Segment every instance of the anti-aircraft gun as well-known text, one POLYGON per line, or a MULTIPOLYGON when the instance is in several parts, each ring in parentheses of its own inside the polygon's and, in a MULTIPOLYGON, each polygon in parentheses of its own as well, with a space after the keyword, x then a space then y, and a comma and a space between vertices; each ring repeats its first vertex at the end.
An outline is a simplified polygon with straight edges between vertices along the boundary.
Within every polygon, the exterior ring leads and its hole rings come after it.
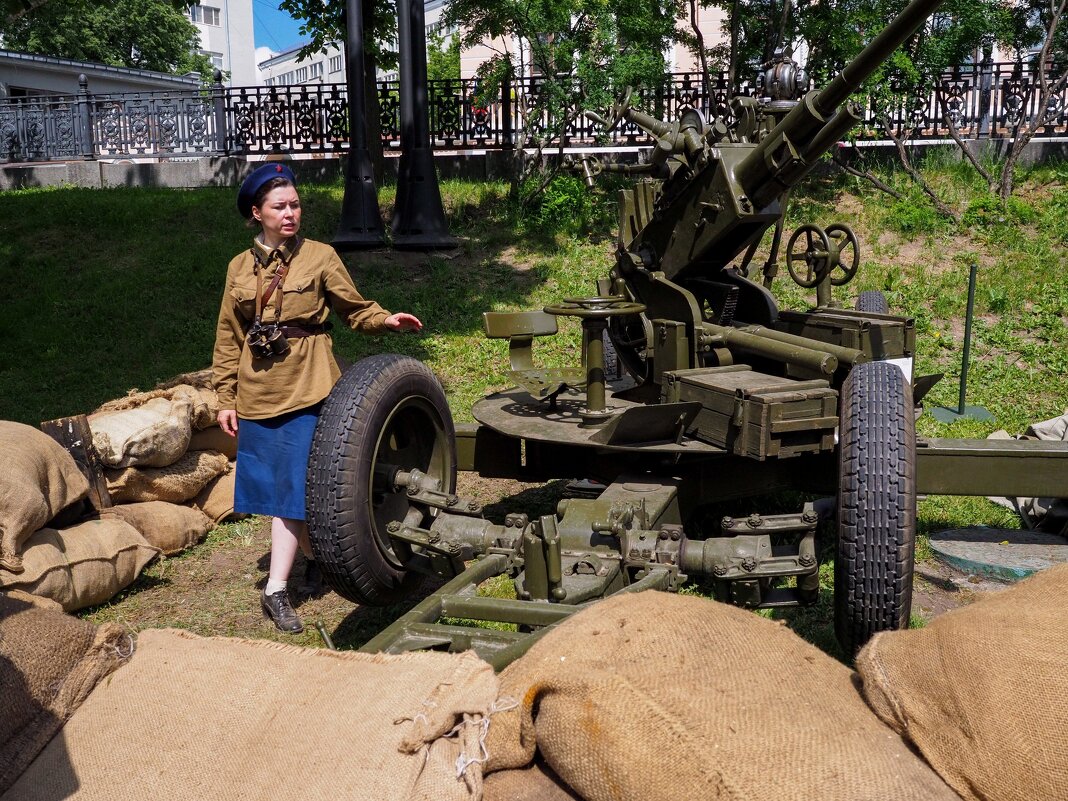
MULTIPOLYGON (((718 599, 757 609, 813 603, 819 594, 817 533, 821 519, 834 517, 835 629, 843 648, 852 652, 877 631, 907 626, 911 609, 916 493, 1059 495, 1068 476, 1068 451, 1048 444, 916 439, 911 365, 916 335, 911 319, 833 305, 830 286, 848 282, 860 262, 856 239, 848 228, 804 226, 789 238, 786 264, 797 282, 817 289, 817 307, 806 311, 781 311, 770 292, 788 192, 861 117, 847 98, 937 7, 941 0, 915 0, 826 87, 793 100, 792 86, 804 80, 785 59, 768 70, 768 99, 737 98, 731 103, 732 120, 707 123, 693 110, 667 123, 620 102, 607 122, 637 124, 656 139, 642 178, 623 196, 616 264, 591 297, 569 298, 538 311, 484 314, 486 335, 507 340, 514 388, 489 395, 472 408, 477 424, 454 426, 441 386, 427 367, 412 359, 387 354, 363 360, 344 374, 320 412, 308 473, 308 523, 314 551, 332 588, 358 604, 383 605, 411 596, 429 573, 448 581, 363 647, 367 652, 472 648, 499 667, 527 650, 536 637, 589 603, 616 592, 677 589, 693 578, 708 583, 718 599), (509 514, 501 525, 485 520, 479 502, 456 495, 456 469, 530 481, 584 477, 550 515, 509 514), (556 333, 559 316, 579 317, 583 331, 582 366, 541 370, 533 364, 533 341, 556 333), (792 512, 753 508, 754 498, 790 489, 837 497, 833 509, 808 501, 792 512), (514 578, 515 600, 478 597, 478 584, 500 573, 514 578), (757 247, 770 229, 774 240, 761 284, 747 277, 757 247), (459 625, 466 620, 516 624, 517 631, 459 625), (734 516, 706 510, 740 503, 734 516), (626 370, 612 370, 611 351, 626 370)), ((580 168, 591 174, 600 168, 587 160, 580 168)))

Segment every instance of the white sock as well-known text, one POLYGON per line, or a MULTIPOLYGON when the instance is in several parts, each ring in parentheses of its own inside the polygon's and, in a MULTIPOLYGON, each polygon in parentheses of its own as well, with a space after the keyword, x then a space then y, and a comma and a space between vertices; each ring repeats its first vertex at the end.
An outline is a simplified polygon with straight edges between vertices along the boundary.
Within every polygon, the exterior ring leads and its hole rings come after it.
POLYGON ((266 595, 270 596, 280 591, 285 591, 287 587, 287 581, 276 581, 268 579, 267 583, 264 591, 266 595))

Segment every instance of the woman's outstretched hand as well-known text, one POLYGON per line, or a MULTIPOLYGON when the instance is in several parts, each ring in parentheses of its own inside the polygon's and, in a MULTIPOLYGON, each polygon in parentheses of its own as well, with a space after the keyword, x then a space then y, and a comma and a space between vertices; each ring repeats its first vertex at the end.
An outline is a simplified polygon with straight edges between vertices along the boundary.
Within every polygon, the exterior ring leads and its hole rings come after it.
POLYGON ((401 312, 393 314, 386 318, 385 323, 386 327, 394 331, 412 331, 417 332, 421 330, 423 326, 421 322, 418 318, 411 314, 401 312))

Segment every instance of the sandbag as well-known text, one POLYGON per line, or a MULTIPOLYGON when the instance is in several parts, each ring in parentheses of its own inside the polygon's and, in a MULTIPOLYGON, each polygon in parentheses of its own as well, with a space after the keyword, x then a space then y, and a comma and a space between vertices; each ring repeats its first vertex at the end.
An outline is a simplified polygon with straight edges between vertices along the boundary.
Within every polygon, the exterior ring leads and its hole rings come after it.
POLYGON ((229 519, 243 518, 248 515, 234 513, 234 496, 236 475, 235 465, 232 461, 227 472, 210 481, 192 502, 193 506, 201 511, 217 525, 229 519))
POLYGON ((108 624, 98 627, 60 612, 47 610, 6 593, 0 593, 0 793, 6 791, 44 747, 100 680, 128 658, 132 650, 130 637, 121 625, 108 624))
POLYGON ((75 801, 132 801, 282 799, 325 801, 344 799, 458 801, 481 797, 480 740, 498 688, 492 668, 472 654, 416 653, 390 655, 308 649, 271 642, 199 637, 179 630, 149 630, 139 634, 135 657, 98 688, 5 796, 2 801, 51 801, 60 797, 75 801))
POLYGON ((135 528, 151 546, 159 548, 165 556, 174 555, 199 542, 213 526, 213 522, 200 510, 186 506, 160 501, 149 501, 140 503, 124 504, 111 507, 101 513, 102 517, 112 517, 122 520, 135 528))
POLYGON ((212 383, 212 368, 206 368, 198 371, 181 374, 167 381, 157 384, 155 392, 174 388, 184 392, 192 389, 195 394, 193 401, 193 416, 192 423, 195 430, 206 429, 217 425, 217 416, 220 409, 220 404, 212 383))
POLYGON ((482 801, 583 801, 580 797, 572 792, 555 774, 551 769, 538 760, 522 768, 493 772, 485 776, 482 801))
POLYGON ((157 397, 135 408, 93 413, 88 419, 93 438, 93 445, 103 466, 114 468, 125 468, 133 466, 164 467, 173 463, 187 451, 191 434, 191 401, 184 397, 157 397))
POLYGON ((103 603, 133 582, 148 563, 159 554, 159 550, 149 545, 135 528, 118 519, 88 520, 65 530, 43 529, 28 538, 24 551, 24 571, 18 574, 0 571, 0 589, 18 589, 54 600, 68 611, 103 603))
POLYGON ((96 409, 93 414, 109 411, 118 411, 136 408, 145 405, 148 401, 159 398, 168 399, 182 397, 189 400, 191 405, 190 418, 193 429, 203 429, 217 424, 217 416, 220 405, 211 382, 211 368, 200 371, 182 374, 159 384, 152 390, 143 392, 133 389, 125 396, 106 402, 96 409))
POLYGON ((1062 801, 1068 797, 1068 755, 1063 742, 1068 719, 1068 564, 1041 572, 1015 586, 939 616, 922 629, 877 634, 858 655, 856 663, 866 697, 877 715, 912 742, 936 771, 965 799, 989 801, 1062 801))
POLYGON ((236 459, 237 449, 237 438, 226 434, 218 425, 194 432, 190 440, 188 450, 210 450, 223 453, 231 460, 236 459))
POLYGON ((71 455, 56 441, 38 429, 17 422, 0 421, 0 449, 4 462, 0 477, 0 571, 22 571, 22 545, 29 536, 67 508, 87 497, 89 490, 88 482, 71 455))
MULTIPOLYGON (((1017 513, 1026 528, 1068 537, 1068 501, 1062 498, 988 496, 990 500, 1017 513)), ((1003 429, 994 432, 988 435, 987 439, 1037 440, 1061 442, 1068 441, 1068 410, 1061 416, 1031 424, 1023 435, 1011 435, 1003 429)))
POLYGON ((228 469, 228 461, 223 454, 209 451, 189 451, 176 462, 163 468, 143 468, 133 467, 122 470, 104 470, 109 495, 115 504, 151 501, 166 501, 172 503, 183 503, 196 497, 208 482, 228 469))
POLYGON ((41 609, 63 613, 62 607, 58 602, 46 597, 34 595, 19 589, 8 589, 0 591, 7 599, 24 602, 41 609))
POLYGON ((560 624, 501 673, 501 707, 510 698, 516 706, 493 717, 489 731, 487 772, 526 765, 537 751, 569 787, 587 801, 708 799, 757 800, 885 801, 889 799, 959 800, 939 777, 870 711, 853 683, 853 672, 781 625, 744 610, 708 600, 656 592, 612 596, 560 624))

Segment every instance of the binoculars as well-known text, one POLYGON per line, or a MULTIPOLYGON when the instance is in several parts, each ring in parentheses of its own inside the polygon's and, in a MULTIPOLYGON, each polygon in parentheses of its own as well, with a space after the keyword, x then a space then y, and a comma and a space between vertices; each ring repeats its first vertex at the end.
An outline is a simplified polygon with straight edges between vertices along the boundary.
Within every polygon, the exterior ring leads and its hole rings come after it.
POLYGON ((250 328, 246 336, 246 342, 253 357, 258 358, 268 358, 285 354, 290 350, 290 344, 279 326, 273 323, 267 324, 254 323, 250 328))

